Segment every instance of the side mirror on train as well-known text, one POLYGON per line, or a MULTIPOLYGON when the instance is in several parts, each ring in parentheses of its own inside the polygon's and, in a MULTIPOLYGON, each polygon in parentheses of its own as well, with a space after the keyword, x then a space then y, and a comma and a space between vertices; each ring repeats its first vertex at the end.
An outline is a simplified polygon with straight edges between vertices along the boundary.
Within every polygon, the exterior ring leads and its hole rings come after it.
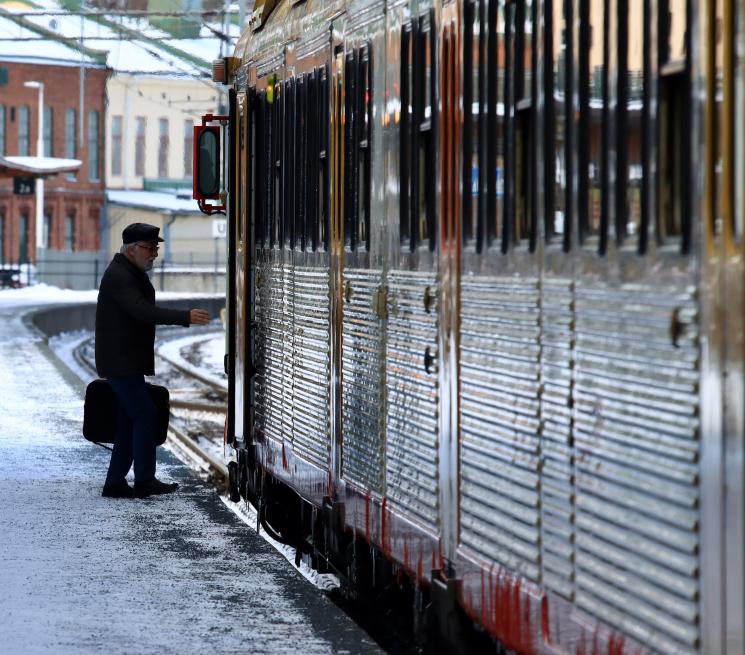
POLYGON ((195 127, 196 163, 195 169, 196 173, 194 179, 197 199, 218 199, 220 188, 220 139, 219 128, 211 126, 202 127, 195 127))
POLYGON ((221 174, 222 163, 220 147, 221 137, 221 127, 217 125, 209 125, 209 123, 225 120, 229 117, 215 116, 209 114, 202 117, 202 125, 194 126, 193 151, 193 198, 197 200, 200 210, 206 214, 226 213, 226 194, 221 188, 221 174), (217 200, 219 204, 210 204, 208 200, 217 200))

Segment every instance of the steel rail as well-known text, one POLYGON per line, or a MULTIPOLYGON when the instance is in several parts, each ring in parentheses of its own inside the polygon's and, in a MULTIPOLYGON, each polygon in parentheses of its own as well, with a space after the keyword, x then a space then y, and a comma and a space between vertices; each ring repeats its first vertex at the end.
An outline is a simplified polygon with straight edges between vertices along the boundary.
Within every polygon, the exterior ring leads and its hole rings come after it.
POLYGON ((181 372, 202 382, 214 390, 222 394, 227 394, 227 386, 219 383, 213 379, 200 373, 192 368, 183 365, 158 351, 156 350, 156 354, 181 372))
POLYGON ((175 399, 171 397, 170 402, 171 407, 203 412, 225 414, 226 412, 226 407, 219 405, 194 401, 175 399))
POLYGON ((178 444, 203 460, 216 472, 224 479, 228 479, 228 470, 226 465, 213 455, 205 450, 186 434, 174 425, 170 424, 168 430, 169 434, 178 444))
MULTIPOLYGON (((181 430, 169 422, 168 432, 174 442, 184 450, 188 451, 192 459, 196 456, 208 464, 209 468, 225 480, 228 476, 227 466, 213 455, 205 450, 181 430)), ((216 406, 205 403, 197 403, 172 399, 170 403, 172 407, 181 407, 203 411, 218 412, 216 406)), ((82 353, 83 347, 92 340, 88 339, 79 344, 73 351, 73 357, 77 363, 95 374, 95 368, 89 360, 82 353)), ((179 366, 175 367, 192 377, 194 372, 179 366)), ((164 357, 169 363, 173 364, 169 359, 164 357)), ((171 417, 177 418, 172 412, 171 417)))

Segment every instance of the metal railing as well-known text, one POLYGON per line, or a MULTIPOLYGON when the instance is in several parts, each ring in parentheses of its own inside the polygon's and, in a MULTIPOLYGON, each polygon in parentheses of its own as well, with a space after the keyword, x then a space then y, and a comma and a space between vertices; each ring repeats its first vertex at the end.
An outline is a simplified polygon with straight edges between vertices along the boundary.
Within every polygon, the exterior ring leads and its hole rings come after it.
MULTIPOLYGON (((0 288, 17 288, 41 283, 62 288, 79 289, 97 289, 103 274, 111 261, 111 256, 101 256, 100 253, 80 252, 48 251, 35 264, 26 261, 12 260, 0 261, 0 288)), ((219 277, 225 275, 225 261, 218 255, 197 255, 190 253, 174 257, 169 261, 157 260, 150 274, 151 281, 157 289, 166 290, 168 276, 198 276, 219 277)))

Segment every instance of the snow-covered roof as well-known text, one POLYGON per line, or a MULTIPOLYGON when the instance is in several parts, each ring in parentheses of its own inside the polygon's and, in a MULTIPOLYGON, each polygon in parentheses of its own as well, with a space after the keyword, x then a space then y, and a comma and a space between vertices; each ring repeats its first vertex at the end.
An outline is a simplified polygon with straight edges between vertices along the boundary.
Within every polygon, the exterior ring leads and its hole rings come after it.
POLYGON ((15 175, 28 174, 39 177, 44 177, 64 172, 70 172, 78 170, 82 164, 81 160, 50 157, 24 156, 0 156, 0 176, 11 176, 15 175))
MULTIPOLYGON (((14 41, 0 41, 0 60, 9 61, 33 61, 47 64, 65 66, 96 65, 95 60, 60 41, 50 40, 14 40, 14 41)), ((38 39, 39 34, 22 26, 17 22, 0 14, 0 37, 18 39, 38 39)))
POLYGON ((170 193, 132 190, 114 190, 108 189, 106 193, 108 202, 116 205, 153 210, 170 214, 200 214, 197 202, 190 197, 180 197, 170 193))

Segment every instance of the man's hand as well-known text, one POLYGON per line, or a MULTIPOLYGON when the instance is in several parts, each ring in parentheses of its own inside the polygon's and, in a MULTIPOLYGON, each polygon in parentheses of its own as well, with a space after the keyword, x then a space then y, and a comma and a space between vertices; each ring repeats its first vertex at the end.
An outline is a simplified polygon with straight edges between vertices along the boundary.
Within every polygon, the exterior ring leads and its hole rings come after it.
POLYGON ((210 320, 210 316, 208 312, 204 310, 200 309, 190 309, 190 324, 203 325, 207 324, 210 320))

